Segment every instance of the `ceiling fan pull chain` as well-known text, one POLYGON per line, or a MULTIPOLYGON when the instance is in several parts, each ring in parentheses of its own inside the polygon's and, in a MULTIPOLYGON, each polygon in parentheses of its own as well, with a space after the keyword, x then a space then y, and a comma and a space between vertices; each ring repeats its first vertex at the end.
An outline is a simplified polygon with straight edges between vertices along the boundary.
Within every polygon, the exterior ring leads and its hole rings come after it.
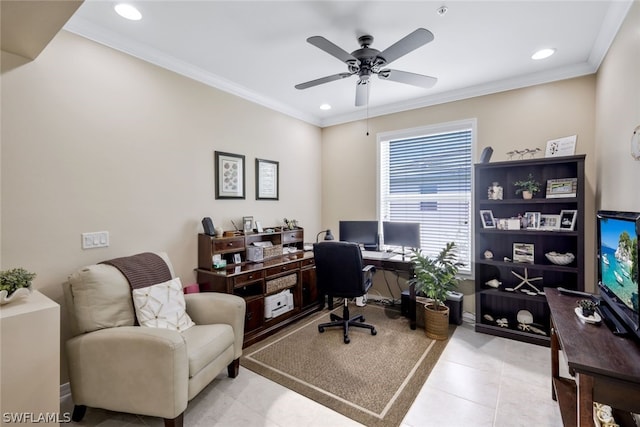
POLYGON ((369 86, 371 85, 367 85, 367 94, 366 113, 366 136, 369 136, 369 93, 369 86))

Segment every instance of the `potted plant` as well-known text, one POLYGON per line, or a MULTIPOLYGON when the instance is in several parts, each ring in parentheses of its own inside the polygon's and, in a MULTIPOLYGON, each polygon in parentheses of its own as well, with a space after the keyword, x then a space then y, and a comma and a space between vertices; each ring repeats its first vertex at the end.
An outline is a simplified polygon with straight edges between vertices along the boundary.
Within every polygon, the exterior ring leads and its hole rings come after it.
POLYGON ((435 339, 448 339, 449 308, 444 304, 448 291, 454 290, 459 282, 457 276, 461 263, 457 262, 457 258, 454 252, 455 246, 454 241, 446 244, 435 259, 428 258, 419 250, 415 250, 411 258, 414 268, 414 277, 408 282, 415 286, 416 290, 432 300, 425 305, 425 330, 427 337, 435 339))
POLYGON ((536 192, 540 191, 541 184, 537 181, 536 181, 530 172, 526 180, 522 180, 514 182, 514 184, 517 188, 515 193, 518 194, 522 193, 524 199, 531 199, 536 192))
POLYGON ((32 280, 36 277, 36 273, 31 273, 22 268, 16 268, 0 272, 0 304, 4 304, 29 294, 32 280))
POLYGON ((592 316, 593 316, 595 312, 596 306, 595 302, 590 299, 583 299, 578 301, 578 306, 581 308, 583 316, 587 317, 592 316))

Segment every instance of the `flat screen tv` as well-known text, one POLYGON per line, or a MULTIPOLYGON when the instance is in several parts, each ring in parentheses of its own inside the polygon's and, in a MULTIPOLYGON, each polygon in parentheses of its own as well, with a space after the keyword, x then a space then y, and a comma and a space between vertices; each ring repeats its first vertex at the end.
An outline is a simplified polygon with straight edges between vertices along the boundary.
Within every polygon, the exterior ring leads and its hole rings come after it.
POLYGON ((342 241, 357 243, 363 246, 365 250, 370 250, 374 251, 378 249, 379 240, 378 225, 378 221, 339 221, 339 240, 342 241))
MULTIPOLYGON (((616 319, 623 325, 627 332, 636 338, 640 339, 639 285, 638 259, 640 227, 640 213, 632 212, 606 211, 598 211, 597 216, 598 287, 600 293, 601 303, 612 312, 616 319)), ((601 310, 606 317, 607 309, 601 310)))
POLYGON ((416 249, 420 247, 420 223, 396 222, 383 222, 383 241, 385 245, 416 249))

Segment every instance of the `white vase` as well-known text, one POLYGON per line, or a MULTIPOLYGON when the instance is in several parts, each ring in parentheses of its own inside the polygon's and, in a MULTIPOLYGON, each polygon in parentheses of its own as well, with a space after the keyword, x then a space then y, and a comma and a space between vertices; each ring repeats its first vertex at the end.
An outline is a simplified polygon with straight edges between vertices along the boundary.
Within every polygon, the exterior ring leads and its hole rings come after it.
POLYGON ((12 293, 12 294, 8 296, 8 291, 4 290, 0 291, 0 305, 8 304, 9 303, 26 297, 31 294, 31 286, 24 288, 19 288, 12 293))
POLYGON ((523 199, 532 199, 533 195, 530 191, 524 190, 523 192, 522 190, 523 199))

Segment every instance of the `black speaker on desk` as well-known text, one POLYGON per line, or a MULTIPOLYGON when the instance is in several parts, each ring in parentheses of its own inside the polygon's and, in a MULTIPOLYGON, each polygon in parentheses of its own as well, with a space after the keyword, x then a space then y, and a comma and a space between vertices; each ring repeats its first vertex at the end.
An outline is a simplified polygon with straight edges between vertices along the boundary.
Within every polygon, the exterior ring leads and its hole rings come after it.
POLYGON ((210 217, 206 217, 202 219, 202 223, 204 231, 204 233, 210 236, 216 235, 215 234, 215 232, 213 223, 211 218, 210 217))

